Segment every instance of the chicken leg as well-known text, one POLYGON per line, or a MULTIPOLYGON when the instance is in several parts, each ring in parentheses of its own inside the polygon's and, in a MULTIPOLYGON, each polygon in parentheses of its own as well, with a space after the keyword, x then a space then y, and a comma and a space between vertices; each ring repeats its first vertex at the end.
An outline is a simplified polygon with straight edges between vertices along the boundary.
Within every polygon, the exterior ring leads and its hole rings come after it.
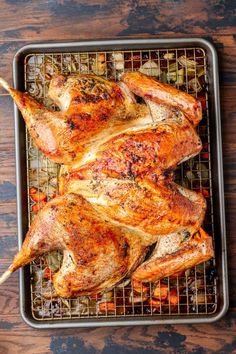
POLYGON ((53 282, 57 296, 67 297, 76 296, 82 294, 96 293, 102 290, 111 288, 137 267, 145 255, 147 248, 137 239, 142 237, 131 230, 115 226, 99 216, 90 203, 80 196, 75 194, 66 194, 52 200, 39 212, 26 236, 24 243, 21 249, 15 257, 7 272, 0 278, 0 283, 4 281, 8 275, 38 257, 53 250, 60 250, 64 251, 64 258, 62 266, 59 271, 53 277, 53 282))

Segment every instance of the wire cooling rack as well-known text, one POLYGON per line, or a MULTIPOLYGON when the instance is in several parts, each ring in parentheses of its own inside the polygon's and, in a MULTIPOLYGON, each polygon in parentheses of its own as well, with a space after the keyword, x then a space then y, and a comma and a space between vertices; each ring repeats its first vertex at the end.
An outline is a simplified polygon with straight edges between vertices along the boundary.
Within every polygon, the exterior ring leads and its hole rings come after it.
MULTIPOLYGON (((209 119, 207 82, 208 84, 207 67, 207 56, 202 48, 174 48, 173 49, 139 50, 66 53, 32 53, 26 56, 24 69, 25 89, 34 97, 49 107, 57 109, 47 97, 47 93, 51 77, 57 72, 68 73, 74 72, 85 73, 93 73, 115 81, 119 80, 124 71, 139 70, 144 73, 155 77, 193 95, 201 101, 203 110, 203 118, 198 127, 198 131, 203 143, 203 150, 199 155, 178 166, 175 172, 175 179, 177 183, 203 194, 207 201, 207 210, 204 225, 205 230, 214 237, 214 228, 212 196, 211 159, 209 119)), ((156 284, 150 283, 132 284, 129 279, 125 279, 122 283, 109 292, 92 296, 82 296, 72 299, 64 299, 55 297, 52 283, 52 274, 59 269, 63 256, 58 252, 53 252, 31 263, 30 269, 31 275, 31 306, 33 318, 37 320, 83 318, 90 318, 148 316, 180 316, 212 314, 217 310, 217 279, 215 275, 215 259, 207 262, 181 273, 164 279, 156 284)), ((43 156, 35 147, 26 131, 27 151, 27 170, 29 227, 37 212, 45 203, 57 194, 58 183, 57 179, 60 167, 43 156), (33 187, 38 197, 36 202, 31 193, 33 187)))

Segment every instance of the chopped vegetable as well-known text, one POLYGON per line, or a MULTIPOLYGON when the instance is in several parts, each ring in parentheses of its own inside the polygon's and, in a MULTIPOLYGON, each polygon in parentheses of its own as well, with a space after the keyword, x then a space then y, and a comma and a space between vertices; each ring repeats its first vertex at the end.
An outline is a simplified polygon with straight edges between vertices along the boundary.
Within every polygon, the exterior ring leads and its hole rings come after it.
POLYGON ((129 303, 138 303, 146 301, 148 297, 147 296, 146 294, 142 295, 135 295, 135 294, 131 292, 129 298, 129 303))
POLYGON ((208 151, 209 146, 208 143, 204 143, 202 147, 203 152, 204 151, 208 151))
POLYGON ((88 297, 83 296, 79 298, 71 301, 71 313, 75 315, 87 315, 89 312, 89 301, 88 297))
POLYGON ((170 81, 176 82, 177 80, 177 73, 175 72, 168 72, 167 75, 167 80, 170 81))
POLYGON ((202 87, 198 79, 199 78, 195 78, 195 77, 189 81, 188 84, 189 88, 194 90, 196 92, 200 92, 202 89, 202 87))
POLYGON ((124 57, 123 53, 119 52, 115 52, 115 54, 114 52, 112 56, 114 63, 114 65, 115 69, 119 71, 119 70, 122 71, 124 70, 124 57))
POLYGON ((146 62, 140 67, 139 71, 144 74, 150 76, 159 76, 161 73, 161 71, 159 67, 156 62, 150 60, 146 62))
POLYGON ((115 312, 115 304, 112 302, 100 302, 98 306, 99 308, 99 312, 115 312))
POLYGON ((144 284, 143 283, 136 280, 132 280, 132 284, 133 290, 137 292, 138 293, 148 293, 149 291, 149 286, 144 284))
POLYGON ((164 59, 173 59, 175 57, 175 53, 172 52, 164 54, 164 59))
POLYGON ((101 300, 101 302, 112 302, 113 298, 113 291, 109 291, 104 293, 103 294, 101 300))
POLYGON ((48 267, 46 267, 44 271, 44 273, 43 277, 46 279, 50 280, 52 275, 52 270, 48 267))
POLYGON ((202 155, 201 153, 201 158, 205 160, 208 160, 209 158, 209 153, 203 153, 202 155))
POLYGON ((184 83, 184 70, 183 68, 181 69, 176 72, 169 71, 167 74, 167 78, 169 81, 173 81, 177 84, 175 85, 183 85, 184 83))
POLYGON ((101 52, 93 63, 92 66, 92 71, 97 75, 104 75, 106 71, 106 61, 105 54, 102 53, 101 52))
POLYGON ((46 205, 46 202, 44 201, 42 201, 38 203, 33 205, 32 207, 32 211, 35 213, 36 213, 46 205))
POLYGON ((177 66, 176 62, 172 63, 169 65, 168 71, 171 72, 176 72, 177 66))
POLYGON ((38 191, 38 189, 34 187, 31 187, 29 190, 29 194, 32 195, 37 193, 38 191))
POLYGON ((205 198, 208 198, 210 195, 208 190, 206 189, 204 189, 200 188, 202 189, 197 189, 196 192, 203 195, 205 198))
POLYGON ((34 187, 31 187, 29 191, 29 193, 33 201, 38 202, 48 201, 47 200, 47 196, 46 194, 42 192, 38 189, 34 187))
POLYGON ((153 308, 159 311, 160 311, 161 306, 164 305, 164 301, 162 301, 155 299, 151 298, 153 299, 149 299, 149 305, 153 308))
POLYGON ((206 304, 204 303, 208 300, 206 300, 206 296, 205 293, 198 292, 194 294, 190 297, 190 301, 195 304, 197 305, 200 304, 206 304))
POLYGON ((204 287, 204 278, 202 277, 200 278, 195 279, 190 279, 188 283, 189 287, 189 289, 193 292, 197 291, 195 290, 203 289, 204 287))
POLYGON ((119 289, 122 289, 127 286, 130 282, 130 278, 126 279, 124 281, 117 285, 118 290, 119 289))
MULTIPOLYGON (((209 172, 207 167, 206 167, 205 163, 196 163, 195 167, 197 171, 197 177, 201 180, 202 184, 204 184, 208 183, 209 176, 209 172)), ((207 157, 208 153, 206 153, 207 159, 206 157, 207 161, 209 157, 208 155, 207 157)))
POLYGON ((158 283, 155 288, 153 293, 153 297, 163 300, 165 300, 167 298, 168 294, 168 287, 167 285, 162 283, 158 283))
POLYGON ((165 71, 161 71, 160 76, 160 81, 165 82, 163 83, 167 83, 167 73, 165 71))
POLYGON ((101 293, 96 293, 98 294, 91 294, 90 297, 92 299, 98 299, 100 297, 101 293))
POLYGON ((201 67, 201 68, 197 70, 197 76, 200 77, 206 74, 205 73, 204 67, 201 67))
POLYGON ((183 66, 191 68, 195 68, 197 64, 196 61, 189 59, 185 56, 184 55, 182 56, 177 59, 179 64, 183 66))
POLYGON ((188 170, 188 172, 187 170, 185 174, 186 176, 189 181, 193 181, 195 178, 195 177, 194 173, 190 170, 188 170))
POLYGON ((53 251, 53 252, 48 253, 44 256, 47 263, 51 270, 54 272, 58 271, 61 265, 62 261, 63 255, 57 251, 53 251))
POLYGON ((182 277, 186 274, 185 273, 184 271, 180 271, 180 272, 175 273, 170 276, 172 278, 182 277))
POLYGON ((178 70, 177 74, 177 78, 176 83, 178 85, 183 85, 184 83, 184 70, 183 68, 179 70, 178 70))
POLYGON ((170 292, 170 294, 168 296, 168 301, 171 303, 169 304, 176 305, 177 305, 179 301, 179 300, 176 290, 172 289, 170 292))

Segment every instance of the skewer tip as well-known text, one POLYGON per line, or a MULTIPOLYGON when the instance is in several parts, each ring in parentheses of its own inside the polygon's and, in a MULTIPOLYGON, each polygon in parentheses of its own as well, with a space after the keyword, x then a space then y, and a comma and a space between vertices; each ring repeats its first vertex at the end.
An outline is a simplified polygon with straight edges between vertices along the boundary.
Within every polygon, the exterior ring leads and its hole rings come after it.
POLYGON ((7 271, 6 270, 0 278, 0 285, 4 283, 10 276, 12 273, 12 271, 8 270, 7 271))
POLYGON ((1 86, 8 91, 10 90, 10 86, 9 85, 4 79, 0 77, 0 86, 1 86))

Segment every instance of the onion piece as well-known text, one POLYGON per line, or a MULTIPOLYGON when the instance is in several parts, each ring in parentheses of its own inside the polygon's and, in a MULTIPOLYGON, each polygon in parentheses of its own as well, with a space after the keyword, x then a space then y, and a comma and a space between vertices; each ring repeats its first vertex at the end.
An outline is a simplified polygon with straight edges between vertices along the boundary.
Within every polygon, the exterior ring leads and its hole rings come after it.
POLYGON ((150 76, 160 76, 161 72, 161 71, 159 67, 156 62, 150 60, 146 62, 140 67, 139 71, 144 74, 150 76))

